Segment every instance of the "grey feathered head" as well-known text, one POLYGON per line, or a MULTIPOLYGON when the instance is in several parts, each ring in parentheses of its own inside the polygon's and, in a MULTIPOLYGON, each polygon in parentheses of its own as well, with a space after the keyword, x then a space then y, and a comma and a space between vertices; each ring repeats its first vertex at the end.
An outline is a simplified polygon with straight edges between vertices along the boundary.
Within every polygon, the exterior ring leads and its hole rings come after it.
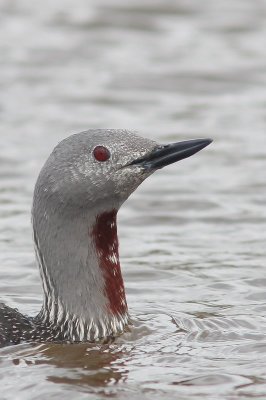
POLYGON ((140 165, 128 165, 133 161, 151 152, 157 146, 156 142, 146 139, 126 130, 111 130, 91 130, 68 137, 57 145, 45 164, 40 174, 36 188, 39 195, 41 190, 43 196, 50 202, 54 202, 54 206, 73 208, 77 211, 81 208, 92 208, 106 202, 110 202, 110 206, 119 207, 144 179, 154 171, 145 169, 140 165))

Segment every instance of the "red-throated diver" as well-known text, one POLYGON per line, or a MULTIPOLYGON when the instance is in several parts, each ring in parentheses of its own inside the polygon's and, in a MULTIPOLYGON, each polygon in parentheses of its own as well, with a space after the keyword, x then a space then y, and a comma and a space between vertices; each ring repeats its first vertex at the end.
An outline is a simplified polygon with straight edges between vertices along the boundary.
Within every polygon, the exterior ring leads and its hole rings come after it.
POLYGON ((211 139, 198 139, 165 145, 161 145, 125 130, 105 129, 107 130, 91 130, 70 136, 57 145, 41 170, 35 186, 32 211, 32 220, 36 253, 43 285, 44 297, 42 309, 36 317, 30 318, 3 304, 0 304, 0 345, 16 344, 22 341, 36 341, 71 342, 94 341, 116 336, 122 333, 129 323, 129 317, 122 275, 120 269, 116 220, 117 211, 134 190, 149 176, 158 169, 192 155, 199 151, 211 143, 211 139))

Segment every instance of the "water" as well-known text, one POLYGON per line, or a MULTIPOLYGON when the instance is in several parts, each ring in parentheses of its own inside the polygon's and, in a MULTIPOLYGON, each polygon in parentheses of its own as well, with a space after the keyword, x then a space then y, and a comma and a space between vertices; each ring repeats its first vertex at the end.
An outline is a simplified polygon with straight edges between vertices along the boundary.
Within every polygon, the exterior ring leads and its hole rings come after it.
POLYGON ((134 328, 109 346, 87 345, 22 345, 0 349, 0 383, 2 399, 125 399, 225 399, 266 398, 266 289, 265 265, 266 255, 265 158, 266 138, 266 77, 265 34, 266 1, 262 0, 226 0, 222 2, 189 0, 138 0, 127 2, 120 0, 73 0, 37 2, 25 0, 0 0, 0 84, 1 92, 0 115, 0 286, 1 300, 27 314, 36 314, 41 304, 41 286, 34 258, 30 222, 30 208, 35 179, 42 164, 56 143, 67 135, 93 127, 132 128, 163 143, 197 137, 213 137, 214 143, 196 156, 160 171, 143 184, 121 210, 119 221, 121 257, 130 311, 135 322, 134 328))

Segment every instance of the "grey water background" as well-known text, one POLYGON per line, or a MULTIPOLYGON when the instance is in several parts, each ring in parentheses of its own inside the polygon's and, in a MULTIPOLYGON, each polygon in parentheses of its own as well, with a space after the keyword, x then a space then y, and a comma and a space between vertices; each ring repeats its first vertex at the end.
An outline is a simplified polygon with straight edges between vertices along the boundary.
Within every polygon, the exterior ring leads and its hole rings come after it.
POLYGON ((27 314, 36 314, 41 305, 41 285, 35 261, 31 235, 30 212, 33 188, 39 169, 54 146, 67 135, 93 127, 128 128, 164 143, 198 137, 213 137, 214 144, 191 158, 158 172, 140 187, 120 211, 119 224, 121 260, 130 311, 135 322, 134 328, 110 345, 79 345, 71 346, 22 344, 0 350, 0 377, 1 399, 148 399, 266 399, 266 203, 266 2, 262 0, 140 0, 71 0, 57 1, 0 0, 0 299, 27 314))

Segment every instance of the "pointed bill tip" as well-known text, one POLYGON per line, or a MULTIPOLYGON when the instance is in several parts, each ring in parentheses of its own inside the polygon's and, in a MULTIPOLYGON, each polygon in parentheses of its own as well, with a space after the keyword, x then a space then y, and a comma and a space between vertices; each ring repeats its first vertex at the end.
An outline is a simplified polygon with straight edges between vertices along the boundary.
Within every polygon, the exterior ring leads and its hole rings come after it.
POLYGON ((153 151, 141 158, 134 160, 131 164, 142 166, 143 168, 153 170, 159 169, 176 162, 189 157, 193 155, 203 149, 207 146, 212 143, 213 140, 209 138, 205 139, 195 139, 174 143, 163 145, 156 147, 153 151))

